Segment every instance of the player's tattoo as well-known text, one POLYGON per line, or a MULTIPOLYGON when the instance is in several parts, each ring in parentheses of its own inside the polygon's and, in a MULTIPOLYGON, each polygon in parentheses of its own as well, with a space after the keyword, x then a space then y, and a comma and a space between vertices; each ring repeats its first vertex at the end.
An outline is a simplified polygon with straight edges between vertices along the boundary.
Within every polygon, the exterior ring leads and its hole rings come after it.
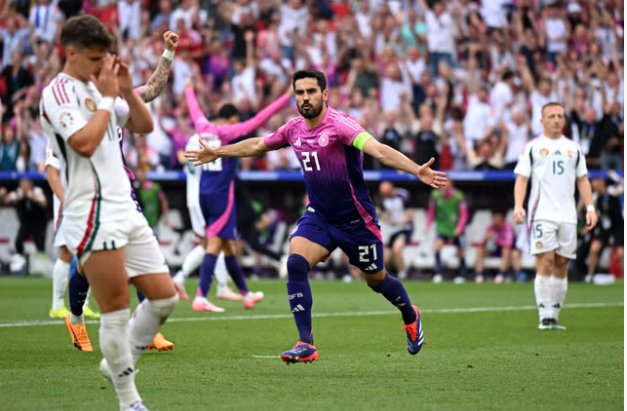
POLYGON ((159 95, 161 94, 167 83, 172 64, 172 60, 162 57, 161 57, 155 70, 145 85, 141 87, 140 96, 144 102, 149 102, 155 99, 159 95))

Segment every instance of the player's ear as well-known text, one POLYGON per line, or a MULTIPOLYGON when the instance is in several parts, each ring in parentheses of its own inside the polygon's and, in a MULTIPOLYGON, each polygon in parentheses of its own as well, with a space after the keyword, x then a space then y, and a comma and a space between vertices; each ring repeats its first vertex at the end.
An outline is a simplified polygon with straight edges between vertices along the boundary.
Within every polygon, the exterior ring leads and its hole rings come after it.
POLYGON ((322 92, 323 101, 327 101, 328 97, 328 90, 326 87, 322 92))

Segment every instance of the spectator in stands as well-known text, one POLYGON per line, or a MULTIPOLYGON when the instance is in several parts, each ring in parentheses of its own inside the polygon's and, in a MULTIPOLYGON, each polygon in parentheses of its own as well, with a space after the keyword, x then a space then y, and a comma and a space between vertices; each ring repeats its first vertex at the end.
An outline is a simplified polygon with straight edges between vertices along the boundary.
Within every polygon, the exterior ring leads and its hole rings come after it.
POLYGON ((39 187, 35 186, 31 180, 27 179, 22 179, 19 183, 19 187, 14 191, 8 193, 5 187, 0 188, 0 202, 6 205, 11 205, 15 207, 19 222, 19 228, 14 245, 16 251, 19 256, 24 256, 24 242, 31 236, 39 252, 44 252, 47 224, 47 199, 43 190, 39 187))
POLYGON ((415 136, 415 161, 421 164, 428 161, 432 156, 435 160, 433 167, 439 170, 440 166, 440 154, 438 150, 438 146, 440 143, 440 137, 434 130, 434 121, 432 112, 428 107, 424 106, 420 111, 420 129, 415 136))
POLYGON ((64 17, 60 10, 56 6, 57 1, 45 0, 37 0, 36 4, 31 8, 29 16, 29 22, 34 33, 35 39, 53 44, 58 40, 60 24, 64 21, 64 17))
POLYGON ((597 272, 599 259, 604 248, 608 246, 616 247, 621 262, 624 254, 624 225, 623 208, 619 198, 609 192, 606 181, 602 178, 593 178, 591 183, 595 200, 595 207, 597 211, 599 224, 592 230, 588 261, 587 274, 585 278, 585 282, 591 282, 593 275, 597 272))
POLYGON ((0 94, 3 102, 6 102, 6 108, 3 117, 3 121, 7 121, 14 116, 14 108, 15 100, 21 98, 27 90, 25 88, 35 83, 32 74, 22 66, 23 62, 23 54, 19 51, 15 51, 12 56, 12 60, 10 65, 5 67, 0 74, 0 82, 4 87, 0 94))
POLYGON ((382 222, 388 226, 388 238, 385 244, 386 249, 384 255, 387 259, 386 264, 392 268, 391 273, 396 275, 399 279, 405 279, 407 275, 403 254, 403 251, 406 245, 411 239, 413 231, 413 210, 408 207, 410 198, 409 192, 405 189, 395 187, 393 183, 389 181, 382 181, 379 186, 380 203, 378 213, 382 222))
POLYGON ((20 142, 15 137, 15 129, 9 124, 5 123, 2 127, 3 131, 2 136, 2 140, 0 143, 0 170, 11 171, 23 171, 24 164, 20 170, 18 170, 18 165, 20 158, 20 142))
POLYGON ((458 283, 464 282, 466 275, 466 267, 464 253, 463 235, 468 218, 468 209, 464 194, 459 190, 454 187, 453 182, 449 179, 446 185, 441 190, 433 190, 429 202, 426 229, 427 233, 435 220, 436 233, 437 237, 435 243, 435 271, 432 281, 439 284, 443 279, 443 267, 441 257, 441 250, 446 245, 453 245, 457 250, 457 255, 459 259, 459 271, 455 281, 458 283))
POLYGON ((487 227, 485 236, 483 240, 477 247, 477 252, 475 268, 475 283, 479 284, 484 282, 484 259, 487 257, 500 257, 501 259, 498 272, 493 280, 495 284, 501 284, 507 277, 507 273, 510 267, 512 267, 517 276, 521 269, 521 254, 515 247, 515 235, 513 226, 505 220, 505 214, 499 210, 492 213, 492 221, 491 225, 487 227))
POLYGON ((446 2, 439 0, 434 0, 428 8, 425 15, 425 19, 427 27, 427 38, 429 54, 429 69, 432 76, 437 76, 439 61, 443 60, 451 67, 456 67, 455 30, 456 32, 455 21, 453 17, 446 7, 446 2))
POLYGON ((518 160, 518 156, 522 152, 524 145, 528 142, 531 135, 530 127, 528 118, 525 113, 521 108, 514 108, 511 113, 511 119, 505 121, 505 127, 501 128, 507 149, 506 150, 504 161, 505 161, 505 168, 513 170, 518 160))

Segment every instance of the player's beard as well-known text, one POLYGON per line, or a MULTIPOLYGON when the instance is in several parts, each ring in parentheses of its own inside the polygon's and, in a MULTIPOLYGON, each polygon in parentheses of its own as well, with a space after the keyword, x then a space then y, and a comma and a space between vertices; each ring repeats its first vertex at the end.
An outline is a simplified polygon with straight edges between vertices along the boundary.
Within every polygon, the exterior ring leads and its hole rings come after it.
POLYGON ((306 103, 304 103, 299 106, 298 105, 298 110, 301 115, 305 118, 310 119, 317 117, 321 112, 323 107, 323 103, 322 102, 317 106, 316 106, 310 102, 306 103), (307 106, 307 108, 303 110, 303 106, 307 106))

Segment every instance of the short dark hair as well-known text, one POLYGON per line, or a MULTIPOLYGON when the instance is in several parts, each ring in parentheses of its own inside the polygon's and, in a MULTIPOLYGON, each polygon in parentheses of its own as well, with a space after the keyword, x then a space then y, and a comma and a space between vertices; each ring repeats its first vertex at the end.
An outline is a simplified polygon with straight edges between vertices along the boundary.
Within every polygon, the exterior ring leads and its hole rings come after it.
POLYGON ((218 111, 217 116, 221 119, 228 119, 232 117, 233 116, 239 116, 239 111, 236 106, 230 103, 225 103, 227 104, 222 105, 218 111))
POLYGON ((292 81, 292 86, 295 87, 296 81, 301 79, 308 78, 315 78, 321 90, 324 91, 327 87, 327 82, 325 74, 318 70, 311 69, 307 70, 300 70, 294 73, 292 81))
POLYGON ((541 109, 541 114, 542 118, 544 116, 544 112, 546 108, 557 106, 562 108, 563 109, 564 109, 563 105, 561 103, 553 101, 552 101, 543 105, 541 109))
POLYGON ((100 20, 90 15, 86 14, 72 17, 65 22, 62 28, 61 35, 61 42, 65 47, 72 45, 80 49, 86 48, 110 51, 113 40, 112 37, 100 20))

